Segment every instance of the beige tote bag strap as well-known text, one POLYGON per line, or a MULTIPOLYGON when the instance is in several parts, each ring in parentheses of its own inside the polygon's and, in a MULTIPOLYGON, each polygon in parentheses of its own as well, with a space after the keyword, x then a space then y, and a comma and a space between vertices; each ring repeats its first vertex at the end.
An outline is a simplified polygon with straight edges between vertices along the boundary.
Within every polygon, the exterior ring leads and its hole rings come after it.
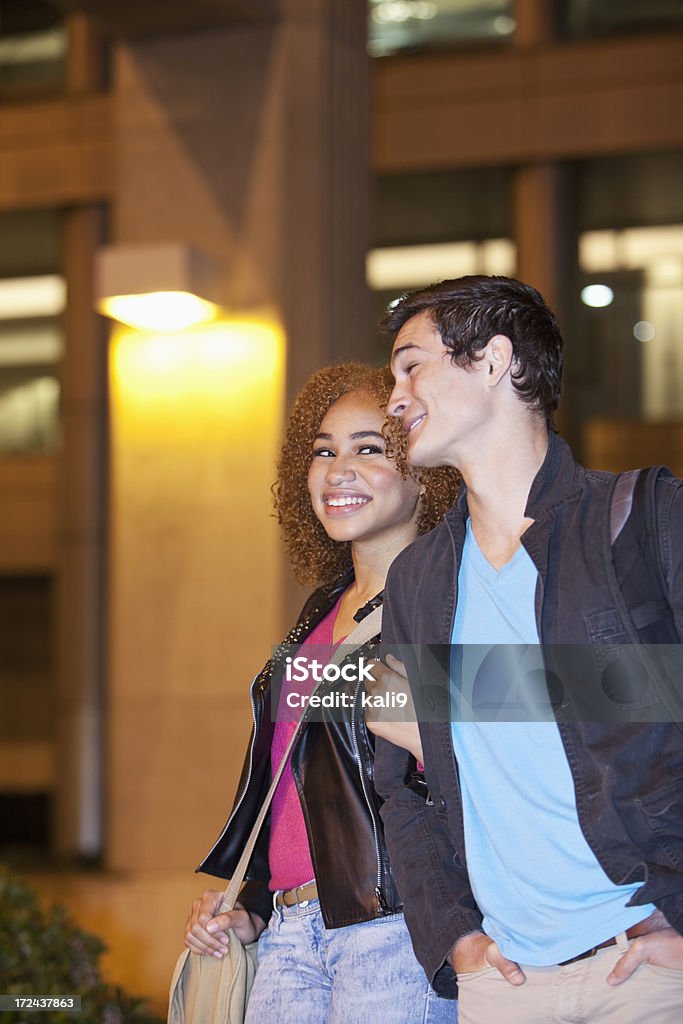
MULTIPOLYGON (((306 710, 298 722, 275 774, 232 877, 224 894, 219 913, 224 913, 233 909, 243 882, 245 874, 259 834, 281 777, 293 748, 299 737, 306 714, 306 710)), ((358 624, 338 647, 329 664, 338 664, 381 632, 382 607, 375 608, 358 624)))

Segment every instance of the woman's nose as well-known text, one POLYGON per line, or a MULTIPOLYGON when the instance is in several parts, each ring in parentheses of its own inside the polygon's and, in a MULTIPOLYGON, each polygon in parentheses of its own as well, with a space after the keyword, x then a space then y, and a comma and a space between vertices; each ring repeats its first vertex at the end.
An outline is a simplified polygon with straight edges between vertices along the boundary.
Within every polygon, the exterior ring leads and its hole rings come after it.
POLYGON ((353 480, 356 474, 355 469, 351 460, 343 457, 337 457, 333 459, 328 467, 327 476, 327 482, 331 485, 336 485, 353 480))

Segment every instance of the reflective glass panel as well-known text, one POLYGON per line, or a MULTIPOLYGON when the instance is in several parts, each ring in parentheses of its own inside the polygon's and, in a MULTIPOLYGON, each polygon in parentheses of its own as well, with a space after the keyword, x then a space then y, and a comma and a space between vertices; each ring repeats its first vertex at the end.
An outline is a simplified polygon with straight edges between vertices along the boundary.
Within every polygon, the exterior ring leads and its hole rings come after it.
POLYGON ((683 458, 674 424, 683 424, 683 193, 679 185, 683 177, 683 152, 603 158, 583 162, 577 165, 580 280, 577 297, 577 317, 571 354, 572 398, 582 424, 585 458, 589 463, 612 469, 626 468, 632 463, 666 462, 682 472, 683 458))
MULTIPOLYGON (((375 184, 373 236, 375 244, 366 259, 366 276, 372 295, 374 323, 383 317, 389 304, 404 292, 444 279, 469 274, 494 274, 515 275, 516 249, 511 236, 511 171, 503 166, 461 170, 379 176, 375 184)), ((388 340, 378 335, 376 357, 380 359, 387 357, 388 340)))
POLYGON ((0 456, 26 453, 54 451, 58 443, 59 368, 63 344, 61 316, 65 301, 65 284, 59 272, 59 217, 55 211, 17 211, 0 214, 0 456))
POLYGON ((371 0, 369 7, 369 38, 368 45, 371 56, 383 56, 402 51, 412 51, 442 46, 483 42, 499 43, 510 39, 515 29, 514 0, 371 0))
POLYGON ((54 640, 52 632, 53 588, 50 580, 43 576, 15 576, 0 578, 0 742, 0 857, 4 861, 24 867, 45 852, 49 844, 51 791, 53 787, 53 760, 54 718, 52 695, 54 640))
POLYGON ((54 6, 41 0, 0 0, 0 99, 22 98, 28 95, 59 91, 63 87, 66 65, 67 37, 63 14, 54 6))
POLYGON ((565 30, 568 35, 577 37, 609 35, 651 29, 664 29, 668 27, 683 24, 683 3, 679 0, 571 0, 563 6, 565 12, 565 30))

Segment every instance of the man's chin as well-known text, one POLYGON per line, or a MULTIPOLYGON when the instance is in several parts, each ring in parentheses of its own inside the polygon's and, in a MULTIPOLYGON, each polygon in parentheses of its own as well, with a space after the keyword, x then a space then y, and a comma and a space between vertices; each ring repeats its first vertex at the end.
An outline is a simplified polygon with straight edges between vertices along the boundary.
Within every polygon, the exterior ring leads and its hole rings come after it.
POLYGON ((436 459, 434 453, 431 453, 427 450, 422 450, 418 442, 413 446, 408 445, 407 456, 407 460, 410 465, 419 468, 433 468, 444 464, 436 459))
POLYGON ((406 455, 409 465, 416 468, 437 468, 452 465, 445 456, 443 450, 430 450, 427 445, 420 445, 420 438, 416 438, 413 446, 409 443, 406 455))

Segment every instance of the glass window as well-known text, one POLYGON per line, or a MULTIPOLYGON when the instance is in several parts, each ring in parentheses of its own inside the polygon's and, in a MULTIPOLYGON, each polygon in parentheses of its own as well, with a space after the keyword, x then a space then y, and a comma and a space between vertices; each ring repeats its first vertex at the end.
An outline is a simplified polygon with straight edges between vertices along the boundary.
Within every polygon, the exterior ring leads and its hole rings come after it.
POLYGON ((664 29, 668 27, 683 24, 683 6, 679 0, 572 0, 564 6, 566 13, 566 31, 568 35, 577 37, 610 35, 626 32, 634 32, 646 29, 664 29))
POLYGON ((52 705, 53 642, 52 637, 52 585, 47 577, 0 578, 0 704, 3 710, 0 720, 0 857, 25 865, 32 854, 44 853, 49 844, 50 807, 53 778, 54 711, 52 705))
POLYGON ((61 316, 65 301, 65 284, 59 273, 59 217, 55 211, 16 211, 0 214, 0 374, 0 456, 54 450, 58 443, 59 367, 63 344, 61 316))
POLYGON ((484 167, 470 169, 381 175, 375 181, 373 201, 373 242, 376 247, 383 246, 474 240, 503 235, 511 236, 511 202, 512 172, 506 167, 484 167))
MULTIPOLYGON (((376 180, 374 202, 374 247, 367 255, 366 276, 372 295, 374 323, 382 318, 390 302, 406 291, 446 278, 470 274, 515 274, 516 250, 511 237, 511 194, 512 176, 509 169, 499 167, 381 176, 376 180)), ((387 339, 378 335, 375 356, 379 360, 387 356, 387 339)))
POLYGON ((369 51, 372 56, 379 57, 406 50, 413 51, 432 47, 483 42, 497 43, 509 40, 515 29, 514 0, 371 0, 369 7, 369 51))
POLYGON ((582 307, 580 332, 585 356, 583 375, 584 415, 605 415, 657 421, 683 417, 683 222, 673 225, 584 232, 580 239, 580 266, 582 273, 582 307))
POLYGON ((67 35, 63 14, 53 5, 42 0, 3 0, 0 4, 0 99, 22 98, 27 95, 58 91, 63 87, 66 67, 67 35))
MULTIPOLYGON (((579 238, 580 296, 568 364, 571 380, 572 405, 582 426, 586 461, 596 464, 591 438, 606 438, 615 450, 621 448, 625 464, 635 443, 652 438, 653 450, 644 447, 637 460, 677 464, 677 455, 666 425, 683 419, 683 194, 679 186, 683 176, 683 152, 594 159, 582 162, 577 166, 579 238)), ((627 468, 615 461, 604 468, 627 468)))

